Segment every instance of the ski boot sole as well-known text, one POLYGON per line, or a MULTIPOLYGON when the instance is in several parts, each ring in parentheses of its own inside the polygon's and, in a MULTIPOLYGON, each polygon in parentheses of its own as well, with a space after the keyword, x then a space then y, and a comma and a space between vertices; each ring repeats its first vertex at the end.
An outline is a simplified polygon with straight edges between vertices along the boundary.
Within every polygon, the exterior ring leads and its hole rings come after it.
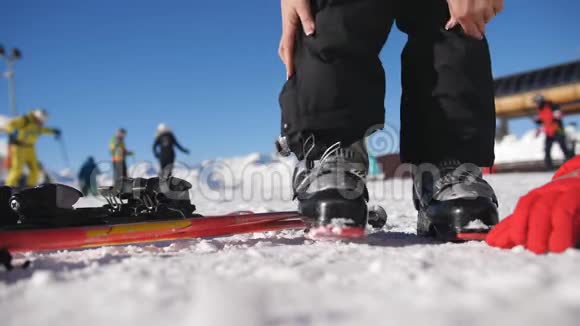
POLYGON ((368 216, 368 209, 365 198, 363 196, 353 199, 344 198, 335 190, 319 193, 307 199, 301 200, 299 204, 299 213, 304 217, 304 221, 308 228, 306 235, 315 238, 357 238, 365 236, 365 232, 368 216))
POLYGON ((460 199, 436 203, 431 205, 425 210, 420 210, 418 214, 417 230, 417 234, 421 236, 434 237, 440 240, 450 242, 473 241, 483 241, 491 228, 498 223, 498 217, 497 206, 490 200, 486 198, 478 198, 476 199, 460 199))

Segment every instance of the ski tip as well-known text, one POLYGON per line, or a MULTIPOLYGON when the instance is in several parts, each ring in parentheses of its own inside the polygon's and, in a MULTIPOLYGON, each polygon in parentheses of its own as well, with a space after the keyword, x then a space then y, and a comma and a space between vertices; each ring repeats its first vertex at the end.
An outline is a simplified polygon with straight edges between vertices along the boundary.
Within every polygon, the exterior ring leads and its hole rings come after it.
POLYGON ((306 237, 313 240, 349 240, 362 238, 366 236, 366 232, 364 228, 354 227, 339 227, 330 225, 328 226, 322 226, 310 229, 306 233, 306 237))

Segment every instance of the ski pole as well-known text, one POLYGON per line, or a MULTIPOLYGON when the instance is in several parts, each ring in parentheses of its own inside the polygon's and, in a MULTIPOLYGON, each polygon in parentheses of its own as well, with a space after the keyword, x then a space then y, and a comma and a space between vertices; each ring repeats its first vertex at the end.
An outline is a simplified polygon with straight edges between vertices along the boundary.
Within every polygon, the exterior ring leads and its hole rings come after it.
POLYGON ((127 171, 128 176, 132 176, 137 168, 137 160, 134 153, 133 154, 127 157, 127 164, 128 162, 127 171))
POLYGON ((59 136, 58 140, 59 144, 60 144, 62 156, 67 168, 71 168, 70 161, 66 145, 63 138, 59 136))

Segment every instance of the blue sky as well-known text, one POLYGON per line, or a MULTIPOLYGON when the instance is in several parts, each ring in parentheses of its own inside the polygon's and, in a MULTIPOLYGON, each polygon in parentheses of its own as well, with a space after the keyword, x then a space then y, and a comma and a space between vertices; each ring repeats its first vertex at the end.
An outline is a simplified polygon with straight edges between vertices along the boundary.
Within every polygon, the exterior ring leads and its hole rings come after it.
MULTIPOLYGON (((168 123, 184 145, 192 150, 192 154, 179 160, 192 163, 211 158, 272 151, 272 144, 279 131, 278 94, 285 78, 284 68, 277 57, 277 48, 280 31, 279 0, 213 1, 103 0, 99 1, 57 0, 32 0, 28 1, 1 1, 0 42, 6 47, 16 46, 22 49, 25 58, 16 65, 17 100, 20 113, 34 106, 42 106, 51 111, 50 124, 62 128, 74 168, 90 153, 100 160, 108 159, 107 143, 118 126, 128 128, 128 147, 135 150, 139 160, 152 160, 151 147, 156 126, 160 122, 168 123)), ((578 59, 580 55, 580 1, 574 0, 532 1, 526 0, 507 0, 505 12, 489 25, 488 36, 492 50, 494 73, 498 76, 578 59)), ((388 74, 387 121, 398 126, 400 55, 406 36, 395 29, 381 56, 388 74)), ((39 141, 39 156, 49 167, 57 169, 64 167, 58 145, 50 137, 39 141)), ((7 84, 3 80, 0 84, 0 114, 8 114, 7 84)), ((527 120, 512 123, 513 131, 520 132, 533 126, 527 120)))

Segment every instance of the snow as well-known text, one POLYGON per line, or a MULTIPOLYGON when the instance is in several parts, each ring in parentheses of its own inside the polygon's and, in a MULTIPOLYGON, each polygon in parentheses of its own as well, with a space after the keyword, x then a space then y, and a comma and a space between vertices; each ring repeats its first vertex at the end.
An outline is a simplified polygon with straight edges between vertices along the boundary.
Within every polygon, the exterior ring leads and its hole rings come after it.
MULTIPOLYGON (((16 255, 17 261, 32 260, 32 268, 6 273, 0 267, 0 312, 2 326, 19 325, 147 325, 333 325, 393 324, 458 325, 577 325, 580 315, 580 250, 570 250, 563 254, 536 256, 520 248, 501 250, 489 247, 483 243, 445 244, 416 236, 416 214, 412 204, 410 180, 370 181, 371 205, 382 205, 390 216, 384 230, 372 233, 364 243, 311 241, 299 230, 262 233, 210 239, 194 239, 174 242, 16 255)), ((193 167, 177 166, 175 175, 192 183, 192 198, 201 214, 214 215, 239 210, 261 212, 277 210, 295 210, 290 185, 295 159, 255 153, 247 156, 206 161, 193 167)), ((500 215, 506 216, 513 211, 519 196, 551 179, 548 173, 492 175, 487 179, 495 187, 500 203, 500 215)), ((543 139, 530 132, 519 139, 511 135, 495 145, 498 162, 543 160, 543 139)), ((146 177, 156 175, 156 167, 147 163, 131 167, 132 175, 146 177)), ((83 198, 78 207, 105 204, 100 198, 83 198)), ((61 171, 58 181, 74 184, 73 171, 61 171)), ((111 183, 110 176, 99 176, 100 184, 111 183)), ((554 158, 561 155, 555 146, 554 158)))
MULTIPOLYGON (((212 197, 214 202, 248 202, 250 198, 261 202, 277 199, 290 200, 292 196, 290 182, 296 161, 294 157, 286 158, 280 157, 275 154, 266 155, 258 153, 252 153, 248 155, 229 158, 219 158, 202 162, 193 166, 177 163, 175 168, 174 175, 188 181, 194 185, 193 193, 193 200, 197 201, 201 197, 212 197), (259 199, 255 194, 260 194, 259 199)), ((510 134, 495 143, 496 164, 533 161, 544 161, 544 134, 536 135, 536 130, 530 130, 519 137, 510 134)), ((149 162, 142 162, 129 167, 129 175, 141 177, 152 177, 157 175, 158 166, 149 162)), ((67 169, 62 171, 49 173, 56 182, 72 185, 76 184, 74 171, 67 169)), ((580 131, 569 125, 566 130, 569 140, 576 140, 577 152, 580 153, 580 131)), ((97 177, 99 185, 112 185, 112 173, 105 173, 97 177)), ((555 160, 563 159, 563 154, 557 144, 553 145, 552 156, 555 160)), ((100 166, 101 170, 107 172, 107 167, 100 166)), ((0 157, 5 146, 0 146, 0 157)))
POLYGON ((4 129, 7 123, 9 122, 10 118, 6 116, 2 115, 0 115, 0 129, 4 129))
MULTIPOLYGON (((529 161, 544 161, 544 150, 545 134, 536 135, 536 130, 529 130, 520 137, 510 134, 505 137, 500 141, 496 141, 495 146, 496 164, 529 161)), ((578 131, 572 126, 566 126, 566 134, 569 141, 576 140, 577 153, 580 153, 580 131, 578 131)), ((553 159, 563 159, 564 156, 558 145, 554 144, 551 151, 553 159)))
MULTIPOLYGON (((175 242, 17 255, 18 260, 31 259, 32 268, 8 273, 0 272, 0 314, 3 326, 18 325, 173 325, 330 325, 334 326, 374 324, 405 325, 577 325, 580 315, 580 252, 572 249, 561 255, 536 256, 522 249, 502 250, 488 247, 484 243, 446 244, 415 237, 415 214, 411 200, 411 185, 409 179, 370 183, 371 203, 383 205, 389 214, 388 223, 382 231, 370 235, 364 243, 334 242, 317 242, 305 239, 301 231, 271 232, 211 239, 195 239, 175 242)), ((225 177, 216 175, 217 184, 205 194, 196 193, 195 202, 203 214, 217 214, 235 210, 287 210, 295 208, 295 204, 268 181, 256 188, 253 196, 244 193, 242 170, 265 171, 264 180, 286 163, 272 159, 268 162, 245 161, 240 158, 232 169, 238 171, 225 177), (264 189, 274 192, 273 198, 262 198, 264 189), (232 187, 220 190, 219 184, 232 187), (251 167, 239 168, 245 162, 251 167)), ((549 173, 493 175, 487 178, 497 191, 502 217, 512 211, 520 195, 550 179, 549 173)), ((193 180, 198 177, 201 170, 188 176, 193 180)), ((195 193, 204 186, 195 185, 195 193)), ((80 204, 94 203, 94 198, 80 204)))
POLYGON ((482 221, 478 219, 477 219, 468 223, 464 228, 466 230, 486 230, 490 229, 490 226, 487 225, 482 221))

